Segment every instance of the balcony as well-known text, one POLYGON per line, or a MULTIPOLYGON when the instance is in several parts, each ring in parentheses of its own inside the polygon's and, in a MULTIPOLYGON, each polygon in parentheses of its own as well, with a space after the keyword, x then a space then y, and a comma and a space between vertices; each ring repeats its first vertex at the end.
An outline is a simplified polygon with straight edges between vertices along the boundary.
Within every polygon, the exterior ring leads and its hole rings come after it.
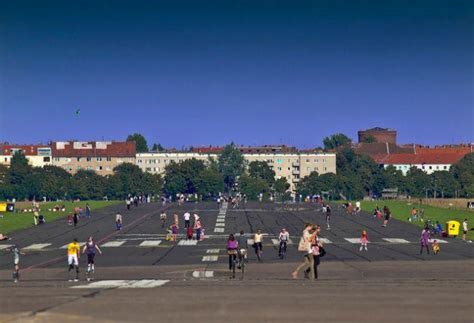
POLYGON ((292 162, 292 166, 297 167, 301 166, 300 165, 299 161, 295 161, 297 162, 292 162))
POLYGON ((300 180, 300 178, 293 178, 292 182, 294 183, 298 183, 300 180))
POLYGON ((292 172, 293 175, 299 175, 300 174, 300 170, 298 169, 293 169, 292 172))

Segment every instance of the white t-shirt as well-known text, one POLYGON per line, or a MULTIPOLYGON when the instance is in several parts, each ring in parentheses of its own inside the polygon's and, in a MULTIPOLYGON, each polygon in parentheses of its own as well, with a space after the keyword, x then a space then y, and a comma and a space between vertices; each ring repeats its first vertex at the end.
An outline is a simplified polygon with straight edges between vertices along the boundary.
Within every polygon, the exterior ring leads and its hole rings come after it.
POLYGON ((361 203, 360 202, 356 202, 356 208, 359 208, 360 210, 361 203))
POLYGON ((186 212, 184 215, 184 219, 185 221, 189 221, 190 220, 190 216, 191 216, 189 212, 186 212))
POLYGON ((257 243, 258 243, 262 242, 263 234, 255 234, 254 238, 254 242, 257 243))
POLYGON ((463 231, 468 231, 468 225, 467 221, 464 221, 463 224, 463 231))

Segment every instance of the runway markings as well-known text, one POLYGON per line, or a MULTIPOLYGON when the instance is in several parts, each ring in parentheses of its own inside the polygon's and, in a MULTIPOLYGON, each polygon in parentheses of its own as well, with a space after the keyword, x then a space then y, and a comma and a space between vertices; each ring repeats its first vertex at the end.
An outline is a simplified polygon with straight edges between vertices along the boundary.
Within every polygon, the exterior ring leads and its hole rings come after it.
POLYGON ((383 238, 383 240, 384 240, 391 243, 395 243, 399 244, 410 243, 410 242, 404 239, 398 238, 383 238))
POLYGON ((180 240, 178 243, 179 246, 192 246, 197 245, 198 241, 196 240, 180 240))
POLYGON ((225 222, 225 219, 223 218, 217 218, 216 222, 225 222))
POLYGON ((101 247, 119 247, 123 245, 126 241, 124 240, 120 241, 110 241, 105 243, 100 246, 101 247))
POLYGON ((101 289, 120 288, 118 289, 127 288, 153 288, 162 286, 170 281, 168 280, 157 280, 146 279, 142 280, 108 280, 93 282, 85 285, 73 286, 70 288, 87 289, 101 289))
MULTIPOLYGON (((85 242, 78 242, 78 243, 80 246, 81 247, 85 245, 87 243, 85 242)), ((67 247, 69 243, 67 244, 62 246, 61 249, 67 249, 67 247)))
POLYGON ((6 245, 0 245, 0 250, 2 250, 7 249, 12 247, 14 245, 8 244, 6 245))
POLYGON ((214 277, 214 271, 194 271, 193 273, 193 277, 196 278, 210 278, 214 277))
POLYGON ((225 223, 224 223, 219 222, 214 225, 217 227, 225 227, 225 223))
POLYGON ((216 262, 218 260, 218 256, 217 255, 214 255, 210 256, 205 256, 202 258, 202 262, 216 262))
POLYGON ((29 250, 40 250, 47 247, 51 245, 51 243, 41 243, 37 244, 33 244, 24 248, 26 251, 26 249, 29 250))
POLYGON ((360 242, 360 238, 343 238, 347 241, 353 244, 359 244, 360 242))
POLYGON ((224 228, 217 228, 217 226, 214 230, 214 232, 219 233, 220 233, 224 232, 224 228))
MULTIPOLYGON (((278 239, 271 239, 273 244, 276 246, 279 246, 280 244, 280 243, 278 239)), ((288 245, 293 244, 293 243, 291 239, 289 239, 287 243, 288 245)))
POLYGON ((206 252, 208 254, 212 254, 221 252, 220 251, 220 249, 207 249, 206 252))
POLYGON ((156 247, 161 244, 161 240, 146 240, 142 242, 139 246, 144 247, 156 247))

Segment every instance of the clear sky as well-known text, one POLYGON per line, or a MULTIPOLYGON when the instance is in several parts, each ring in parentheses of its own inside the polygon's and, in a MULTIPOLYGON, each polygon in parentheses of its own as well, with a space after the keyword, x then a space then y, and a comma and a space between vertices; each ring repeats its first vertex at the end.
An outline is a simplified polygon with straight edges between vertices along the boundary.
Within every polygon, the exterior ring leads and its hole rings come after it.
POLYGON ((123 140, 131 132, 141 132, 151 143, 158 142, 167 147, 219 145, 232 141, 242 144, 284 143, 301 147, 321 146, 323 137, 340 131, 356 139, 357 130, 377 126, 398 129, 400 143, 436 144, 474 141, 473 90, 473 48, 474 2, 449 0, 405 1, 257 1, 167 1, 81 1, 0 1, 0 140, 18 143, 36 143, 51 140, 123 140))

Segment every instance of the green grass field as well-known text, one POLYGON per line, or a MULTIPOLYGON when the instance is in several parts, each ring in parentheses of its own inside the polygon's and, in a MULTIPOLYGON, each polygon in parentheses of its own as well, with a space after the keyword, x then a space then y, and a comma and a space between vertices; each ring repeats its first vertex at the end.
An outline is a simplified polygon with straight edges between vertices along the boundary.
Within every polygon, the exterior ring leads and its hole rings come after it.
MULTIPOLYGON (((431 220, 433 224, 437 221, 439 221, 445 229, 445 223, 450 220, 455 220, 461 223, 460 233, 461 235, 462 227, 462 223, 464 219, 468 219, 469 228, 474 228, 474 212, 468 210, 450 209, 430 206, 428 205, 420 205, 414 201, 382 200, 377 201, 361 201, 362 210, 371 213, 377 205, 381 210, 385 205, 391 210, 392 216, 398 220, 411 223, 420 227, 424 227, 424 222, 417 220, 419 221, 410 222, 409 219, 413 207, 417 208, 419 212, 422 208, 424 211, 424 218, 431 220)), ((474 240, 474 231, 469 231, 467 235, 467 239, 474 240)), ((341 201, 337 203, 345 203, 341 201)), ((355 201, 351 202, 355 205, 355 201)))
MULTIPOLYGON (((40 206, 41 211, 39 213, 45 216, 47 224, 48 223, 57 219, 62 218, 66 219, 67 215, 76 207, 82 207, 84 210, 87 203, 88 203, 91 209, 92 217, 95 210, 108 206, 120 203, 120 201, 81 201, 79 202, 51 202, 41 203, 40 206), (55 205, 64 206, 66 207, 66 212, 56 212, 48 211, 48 209, 52 209, 55 205)), ((9 234, 17 230, 27 228, 34 225, 32 212, 23 213, 23 212, 18 213, 16 212, 11 213, 6 211, 0 219, 0 233, 5 234, 9 234)), ((25 203, 21 203, 18 208, 31 208, 32 203, 28 203, 25 207, 25 203)))

